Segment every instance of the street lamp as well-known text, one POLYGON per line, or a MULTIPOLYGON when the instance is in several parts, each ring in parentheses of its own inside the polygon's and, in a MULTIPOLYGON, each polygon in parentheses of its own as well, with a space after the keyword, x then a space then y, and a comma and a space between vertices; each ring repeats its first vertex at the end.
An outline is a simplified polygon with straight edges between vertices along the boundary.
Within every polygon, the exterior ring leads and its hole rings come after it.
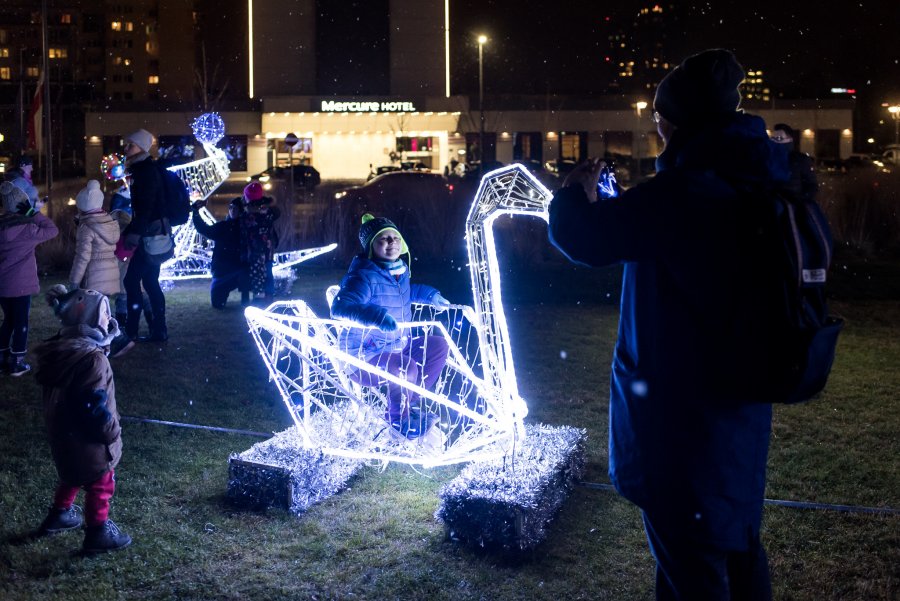
POLYGON ((900 106, 896 105, 892 105, 887 107, 888 112, 890 113, 894 121, 895 129, 894 145, 900 145, 900 106))
POLYGON ((484 171, 484 131, 485 123, 483 103, 484 88, 483 75, 483 48, 488 39, 484 34, 477 37, 479 52, 479 106, 480 118, 479 141, 479 175, 483 175, 484 171))
POLYGON ((634 105, 636 112, 636 122, 634 152, 636 161, 635 162, 635 181, 640 178, 641 170, 641 156, 643 135, 641 131, 641 117, 642 111, 648 107, 648 103, 645 101, 637 101, 634 105))

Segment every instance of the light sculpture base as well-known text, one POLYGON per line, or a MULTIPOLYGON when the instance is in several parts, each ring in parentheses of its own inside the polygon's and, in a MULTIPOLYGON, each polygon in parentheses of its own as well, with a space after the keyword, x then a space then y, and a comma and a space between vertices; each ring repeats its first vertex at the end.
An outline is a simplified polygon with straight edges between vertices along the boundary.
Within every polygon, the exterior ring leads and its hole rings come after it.
POLYGON ((548 526, 585 470, 585 430, 564 426, 527 425, 526 436, 514 455, 467 465, 457 477, 443 486, 439 493, 442 502, 435 516, 445 524, 449 538, 491 550, 517 553, 532 550, 546 538, 548 526))
POLYGON ((229 480, 226 494, 230 502, 241 508, 260 510, 271 508, 281 508, 298 515, 303 513, 313 505, 343 490, 351 479, 365 463, 356 459, 324 454, 320 451, 303 448, 293 427, 263 442, 258 443, 242 453, 232 455, 229 459, 229 480))

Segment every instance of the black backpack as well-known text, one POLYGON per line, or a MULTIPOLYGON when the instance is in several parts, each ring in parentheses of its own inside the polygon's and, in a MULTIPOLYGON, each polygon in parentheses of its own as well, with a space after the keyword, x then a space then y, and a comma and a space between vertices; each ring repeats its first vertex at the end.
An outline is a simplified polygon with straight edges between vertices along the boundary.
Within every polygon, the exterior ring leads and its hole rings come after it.
POLYGON ((752 350, 758 355, 748 362, 756 368, 756 373, 749 376, 757 381, 748 384, 748 388, 757 392, 759 398, 781 403, 795 403, 809 400, 824 388, 833 364, 838 336, 843 326, 843 320, 829 315, 825 287, 832 254, 832 236, 824 213, 813 199, 804 198, 780 187, 748 200, 755 205, 756 224, 755 235, 758 253, 755 274, 759 314, 765 319, 759 323, 752 350))
POLYGON ((168 220, 171 227, 186 224, 191 214, 191 202, 188 187, 178 174, 169 170, 162 163, 157 163, 162 183, 161 187, 163 214, 168 220))

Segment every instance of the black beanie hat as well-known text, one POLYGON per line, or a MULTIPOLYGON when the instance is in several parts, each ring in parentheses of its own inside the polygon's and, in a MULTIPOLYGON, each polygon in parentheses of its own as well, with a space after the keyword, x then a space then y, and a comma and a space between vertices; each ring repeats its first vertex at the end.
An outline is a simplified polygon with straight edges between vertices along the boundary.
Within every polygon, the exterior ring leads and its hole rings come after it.
MULTIPOLYGON (((366 213, 361 218, 362 224, 359 233, 359 240, 364 250, 371 256, 371 245, 374 239, 382 232, 389 229, 399 232, 398 228, 390 219, 383 217, 375 218, 372 214, 366 213)), ((408 253, 408 248, 404 239, 402 245, 402 254, 408 253)))
POLYGON ((745 72, 732 53, 724 49, 710 49, 689 57, 664 77, 658 86, 654 102, 654 109, 668 121, 679 127, 695 126, 724 115, 734 112, 739 106, 741 97, 738 87, 745 77, 745 72))

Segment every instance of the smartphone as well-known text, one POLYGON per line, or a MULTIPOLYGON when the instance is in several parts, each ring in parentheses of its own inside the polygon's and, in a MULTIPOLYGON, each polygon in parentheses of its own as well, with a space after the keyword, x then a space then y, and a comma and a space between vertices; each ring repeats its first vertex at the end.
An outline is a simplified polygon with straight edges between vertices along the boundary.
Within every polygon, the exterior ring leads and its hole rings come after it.
POLYGON ((602 168, 598 182, 598 197, 604 199, 613 198, 618 196, 618 190, 615 173, 615 166, 613 162, 608 163, 602 168))

